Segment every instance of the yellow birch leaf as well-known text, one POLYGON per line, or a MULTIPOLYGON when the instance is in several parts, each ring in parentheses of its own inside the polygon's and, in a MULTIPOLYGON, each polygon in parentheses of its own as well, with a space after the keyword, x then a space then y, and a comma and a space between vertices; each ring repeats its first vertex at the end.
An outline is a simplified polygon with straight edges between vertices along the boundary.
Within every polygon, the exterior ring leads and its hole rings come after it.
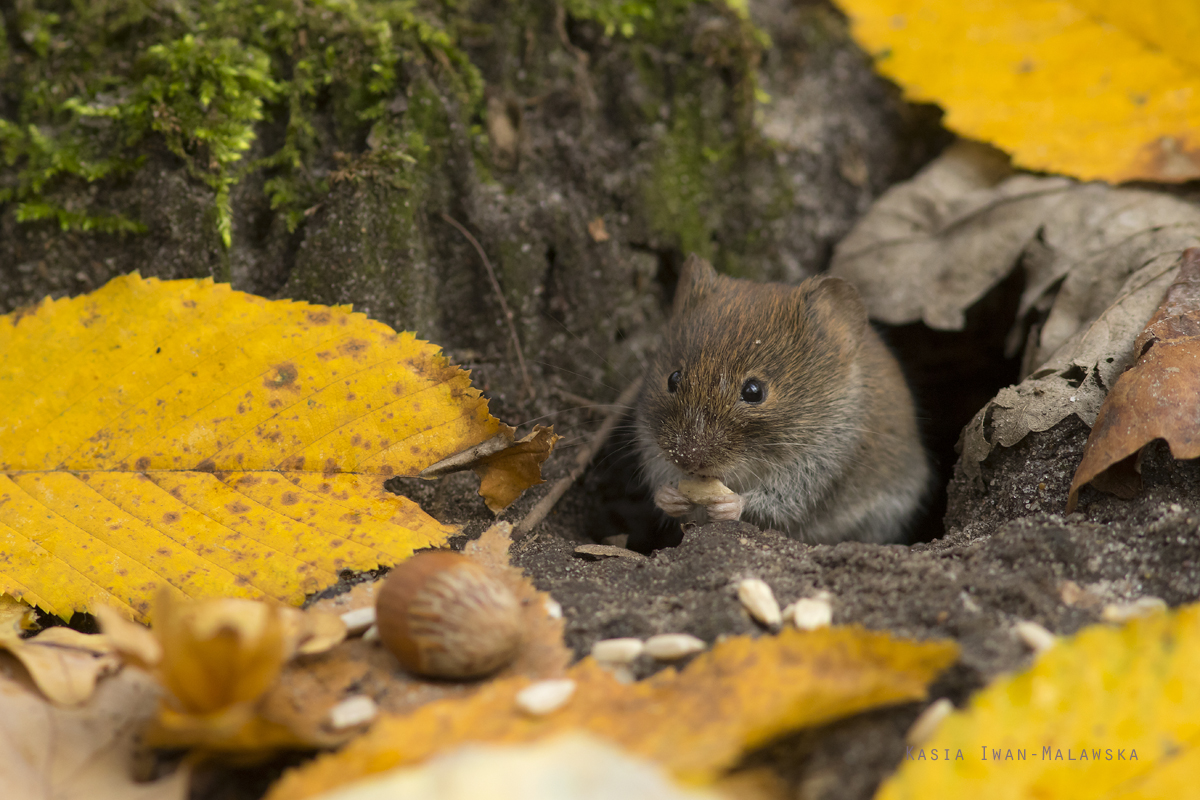
POLYGON ((927 743, 908 753, 898 772, 882 787, 877 800, 942 797, 999 798, 1104 798, 1110 800, 1195 797, 1200 765, 1200 683, 1194 675, 1200 656, 1200 606, 1192 606, 1139 619, 1121 627, 1094 626, 1048 650, 1027 672, 994 683, 975 696, 967 710, 950 714, 927 743), (933 750, 941 757, 937 763, 928 759, 933 750))
POLYGON ((177 599, 215 597, 272 598, 298 606, 307 594, 336 582, 340 571, 391 566, 422 547, 440 545, 455 529, 427 517, 414 502, 385 492, 383 482, 395 475, 416 475, 426 466, 492 438, 500 428, 464 370, 449 364, 436 347, 344 308, 265 300, 207 280, 161 281, 122 276, 88 296, 50 301, 0 320, 0 590, 61 616, 110 604, 134 619, 146 620, 156 588, 164 585, 177 599))
POLYGON ((804 632, 790 629, 775 637, 740 637, 720 642, 681 671, 667 670, 645 681, 624 685, 589 657, 567 671, 577 688, 566 706, 541 719, 525 715, 515 707, 515 694, 530 683, 526 677, 494 680, 469 697, 443 700, 426 705, 408 715, 383 716, 369 731, 335 755, 324 756, 284 775, 268 794, 267 800, 299 800, 403 764, 412 764, 470 741, 504 743, 527 742, 572 730, 587 731, 660 764, 684 781, 698 784, 715 780, 746 751, 789 731, 829 721, 873 707, 923 698, 928 682, 958 657, 953 642, 908 642, 853 627, 804 632))
POLYGON ((853 37, 875 57, 878 70, 901 85, 908 99, 937 103, 946 110, 945 125, 964 136, 987 141, 1011 153, 1018 167, 1115 182, 1137 180, 1179 182, 1200 178, 1200 29, 1200 5, 1193 0, 972 0, 836 0, 850 18, 853 37))

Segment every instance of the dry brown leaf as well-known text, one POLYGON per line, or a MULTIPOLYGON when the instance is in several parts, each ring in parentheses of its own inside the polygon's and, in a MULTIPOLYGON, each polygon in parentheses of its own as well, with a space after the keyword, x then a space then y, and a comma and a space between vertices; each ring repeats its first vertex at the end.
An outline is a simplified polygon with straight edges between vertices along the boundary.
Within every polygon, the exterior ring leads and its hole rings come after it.
POLYGON ((429 704, 406 716, 390 715, 379 720, 370 731, 333 756, 322 757, 285 775, 268 794, 268 800, 293 800, 314 796, 350 781, 400 765, 414 763, 468 741, 521 742, 580 728, 620 745, 632 753, 653 759, 687 782, 703 782, 715 779, 745 751, 791 730, 832 720, 864 709, 924 697, 927 682, 957 658, 957 647, 951 642, 907 642, 853 627, 805 632, 790 630, 771 638, 738 637, 719 643, 679 673, 669 669, 643 682, 624 685, 589 657, 566 673, 578 686, 566 706, 544 718, 527 717, 516 708, 515 694, 530 683, 523 676, 491 681, 471 696, 429 704))
POLYGON ((0 593, 0 629, 6 630, 14 626, 18 627, 23 630, 37 630, 36 616, 29 605, 7 594, 0 593))
POLYGON ((446 458, 422 470, 420 477, 430 479, 472 468, 481 479, 479 492, 493 513, 498 513, 510 504, 527 488, 544 482, 540 474, 540 467, 561 437, 553 433, 553 426, 535 426, 530 434, 514 442, 516 429, 501 423, 497 434, 490 439, 446 458))
POLYGON ((99 679, 119 668, 120 662, 106 636, 85 634, 66 628, 52 627, 31 638, 21 638, 22 629, 30 624, 33 609, 5 594, 0 597, 0 649, 6 650, 21 663, 32 680, 47 699, 61 705, 73 705, 88 700, 99 679))
POLYGON ((1018 269, 1025 287, 1009 338, 1010 355, 1022 354, 1022 384, 1002 389, 964 430, 961 443, 964 474, 982 486, 981 464, 996 447, 1012 447, 1032 431, 1046 431, 1071 415, 1091 426, 1109 389, 1132 360, 1132 344, 1157 306, 1176 271, 1179 252, 1200 240, 1200 208, 1181 199, 1157 192, 1010 173, 996 153, 978 145, 961 144, 951 148, 912 179, 887 191, 837 248, 830 271, 858 286, 872 318, 896 325, 920 321, 933 328, 951 330, 963 327, 968 309, 1018 269))
MULTIPOLYGON (((392 654, 378 642, 351 639, 322 655, 294 660, 285 667, 279 681, 269 690, 259 705, 260 715, 299 734, 310 742, 326 744, 340 743, 358 734, 360 729, 334 731, 327 726, 328 711, 351 695, 367 695, 385 712, 404 715, 436 700, 467 697, 490 685, 487 681, 454 682, 425 680, 407 673, 392 654)), ((550 595, 538 591, 519 570, 508 565, 512 525, 497 522, 464 549, 464 554, 486 567, 509 588, 521 603, 524 641, 517 659, 492 677, 496 680, 519 677, 532 680, 560 677, 569 665, 572 653, 563 645, 563 618, 549 613, 550 595)), ((350 594, 357 596, 343 604, 335 604, 333 599, 320 601, 315 607, 344 612, 373 603, 379 582, 354 588, 350 594)))
POLYGON ((535 426, 532 432, 504 450, 481 459, 472 467, 480 479, 479 493, 493 513, 498 513, 508 506, 528 488, 544 482, 541 476, 541 466, 561 436, 554 433, 553 426, 535 426))
POLYGON ((1077 503, 1079 490, 1088 483, 1126 499, 1133 497, 1142 486, 1137 461, 1144 446, 1157 439, 1166 440, 1175 459, 1200 458, 1200 429, 1195 412, 1200 405, 1200 247, 1184 251, 1178 278, 1168 289, 1163 302, 1133 346, 1138 361, 1120 377, 1100 408, 1071 486, 1066 512, 1073 511, 1077 503))
POLYGON ((62 627, 52 627, 29 639, 21 639, 16 627, 0 631, 0 646, 8 651, 21 662, 46 698, 59 705, 74 705, 85 701, 90 697, 100 678, 117 670, 121 664, 106 636, 90 635, 62 627))
POLYGON ((0 786, 4 797, 14 800, 179 800, 187 796, 188 773, 184 769, 154 783, 136 784, 131 777, 131 758, 141 729, 155 713, 159 690, 151 679, 139 671, 127 669, 103 681, 88 702, 76 708, 59 708, 43 700, 35 691, 17 681, 0 676, 0 786))

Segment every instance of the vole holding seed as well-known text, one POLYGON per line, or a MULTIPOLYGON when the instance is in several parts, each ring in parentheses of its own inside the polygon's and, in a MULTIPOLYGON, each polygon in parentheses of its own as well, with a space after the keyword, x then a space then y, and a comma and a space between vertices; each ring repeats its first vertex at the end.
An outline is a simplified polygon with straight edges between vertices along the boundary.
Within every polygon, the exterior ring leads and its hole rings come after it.
POLYGON ((926 491, 930 473, 917 428, 913 400, 897 362, 868 323, 866 310, 854 286, 840 279, 820 275, 793 286, 723 277, 695 254, 684 264, 664 348, 650 367, 637 407, 637 438, 642 468, 652 487, 656 504, 670 516, 695 516, 703 509, 709 519, 743 519, 813 544, 850 540, 885 542, 899 539, 926 491), (709 493, 700 507, 679 491, 679 482, 697 479, 720 479, 734 494, 709 493))

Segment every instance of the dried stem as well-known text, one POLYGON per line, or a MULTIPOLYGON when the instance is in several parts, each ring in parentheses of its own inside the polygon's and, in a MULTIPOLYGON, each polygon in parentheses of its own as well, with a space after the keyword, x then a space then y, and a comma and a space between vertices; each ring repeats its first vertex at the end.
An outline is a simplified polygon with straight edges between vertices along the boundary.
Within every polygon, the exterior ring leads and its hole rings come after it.
POLYGON ((532 399, 534 395, 534 389, 524 360, 522 346, 516 329, 513 313, 507 303, 491 263, 479 242, 463 225, 446 213, 441 213, 442 218, 457 229, 469 242, 477 252, 485 268, 506 320, 524 382, 527 399, 532 399))
POLYGON ((642 384, 642 379, 638 378, 629 385, 612 405, 611 409, 600 426, 587 445, 577 453, 576 463, 568 475, 555 482, 545 496, 541 498, 515 528, 513 537, 515 541, 525 537, 538 524, 544 519, 574 482, 580 478, 591 460, 601 448, 623 415, 636 398, 642 384))

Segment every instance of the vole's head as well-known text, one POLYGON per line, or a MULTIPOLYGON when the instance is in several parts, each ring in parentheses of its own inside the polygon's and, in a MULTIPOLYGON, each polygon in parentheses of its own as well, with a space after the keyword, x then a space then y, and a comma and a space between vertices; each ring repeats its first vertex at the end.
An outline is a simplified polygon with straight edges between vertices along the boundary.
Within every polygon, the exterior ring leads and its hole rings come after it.
POLYGON ((867 330, 866 311, 855 289, 843 280, 823 276, 809 279, 797 286, 757 283, 720 276, 707 262, 693 255, 684 264, 665 345, 648 373, 639 405, 638 422, 643 455, 648 467, 661 473, 668 464, 685 474, 720 478, 735 489, 759 483, 765 472, 813 452, 853 423, 858 387, 855 360, 867 330))

